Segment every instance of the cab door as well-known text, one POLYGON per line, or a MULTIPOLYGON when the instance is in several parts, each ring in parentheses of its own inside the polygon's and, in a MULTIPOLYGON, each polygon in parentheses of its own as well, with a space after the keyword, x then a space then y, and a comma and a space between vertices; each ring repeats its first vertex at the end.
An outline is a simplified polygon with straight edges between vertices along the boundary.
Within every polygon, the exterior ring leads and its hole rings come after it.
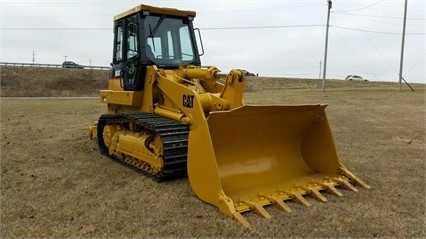
POLYGON ((121 86, 126 91, 133 91, 142 90, 143 86, 143 81, 146 67, 142 66, 140 58, 139 29, 138 14, 134 14, 123 19, 117 20, 115 24, 114 54, 111 75, 113 77, 121 77, 121 86))

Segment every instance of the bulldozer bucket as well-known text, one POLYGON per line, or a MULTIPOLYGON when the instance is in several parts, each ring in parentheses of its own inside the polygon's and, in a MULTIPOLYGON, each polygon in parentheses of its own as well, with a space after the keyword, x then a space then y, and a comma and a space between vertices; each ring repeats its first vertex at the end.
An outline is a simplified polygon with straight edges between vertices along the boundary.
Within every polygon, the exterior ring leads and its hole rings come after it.
POLYGON ((325 112, 326 105, 304 105, 300 106, 245 106, 229 111, 211 112, 205 121, 194 126, 189 135, 188 170, 188 176, 192 187, 196 195, 201 199, 219 208, 221 212, 237 220, 247 227, 250 225, 241 213, 248 211, 252 211, 261 216, 267 218, 272 217, 263 207, 272 204, 285 211, 292 211, 285 201, 291 200, 306 206, 312 205, 304 195, 308 195, 322 202, 328 201, 321 191, 326 191, 337 196, 343 196, 338 188, 342 187, 354 191, 358 191, 355 186, 370 187, 342 165, 338 157, 332 135, 325 112))

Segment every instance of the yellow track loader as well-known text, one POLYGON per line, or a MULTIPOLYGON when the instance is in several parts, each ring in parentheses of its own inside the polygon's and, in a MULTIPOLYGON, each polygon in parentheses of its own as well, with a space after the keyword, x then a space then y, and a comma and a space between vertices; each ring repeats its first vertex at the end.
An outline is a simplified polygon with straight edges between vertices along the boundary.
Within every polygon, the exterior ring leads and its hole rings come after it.
POLYGON ((357 192, 356 186, 370 188, 340 163, 325 112, 326 105, 265 106, 243 105, 243 95, 246 79, 241 70, 231 70, 223 81, 218 76, 219 69, 212 66, 201 66, 198 44, 199 31, 192 26, 196 12, 140 5, 114 17, 114 38, 113 59, 108 88, 100 91, 100 100, 107 104, 107 111, 90 130, 91 137, 96 138, 102 154, 112 156, 162 179, 187 175, 194 193, 202 200, 217 207, 224 214, 237 220, 245 226, 250 226, 249 222, 242 216, 243 212, 252 211, 266 218, 271 217, 264 207, 272 204, 285 211, 292 211, 285 201, 290 200, 308 206, 312 205, 304 196, 308 195, 323 202, 328 201, 321 192, 325 191, 341 197, 339 186, 357 192))

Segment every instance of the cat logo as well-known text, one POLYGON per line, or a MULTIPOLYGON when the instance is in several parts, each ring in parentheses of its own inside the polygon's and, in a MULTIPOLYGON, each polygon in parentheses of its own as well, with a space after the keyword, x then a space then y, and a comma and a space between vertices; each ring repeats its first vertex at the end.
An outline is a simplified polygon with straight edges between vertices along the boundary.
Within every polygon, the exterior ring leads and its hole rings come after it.
POLYGON ((193 108, 194 99, 194 95, 188 95, 184 94, 183 97, 183 106, 187 108, 193 108))

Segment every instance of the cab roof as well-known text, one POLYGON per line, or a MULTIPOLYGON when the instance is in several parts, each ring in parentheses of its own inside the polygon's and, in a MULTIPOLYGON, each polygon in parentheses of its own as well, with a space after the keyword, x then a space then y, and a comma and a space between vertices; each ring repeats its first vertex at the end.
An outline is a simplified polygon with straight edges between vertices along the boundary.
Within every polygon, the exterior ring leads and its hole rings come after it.
POLYGON ((142 4, 142 5, 137 6, 122 13, 117 15, 114 17, 114 21, 115 21, 138 12, 147 11, 151 13, 160 14, 162 14, 174 16, 188 17, 189 16, 193 17, 197 16, 195 11, 184 10, 180 10, 172 8, 164 8, 151 6, 142 4))

